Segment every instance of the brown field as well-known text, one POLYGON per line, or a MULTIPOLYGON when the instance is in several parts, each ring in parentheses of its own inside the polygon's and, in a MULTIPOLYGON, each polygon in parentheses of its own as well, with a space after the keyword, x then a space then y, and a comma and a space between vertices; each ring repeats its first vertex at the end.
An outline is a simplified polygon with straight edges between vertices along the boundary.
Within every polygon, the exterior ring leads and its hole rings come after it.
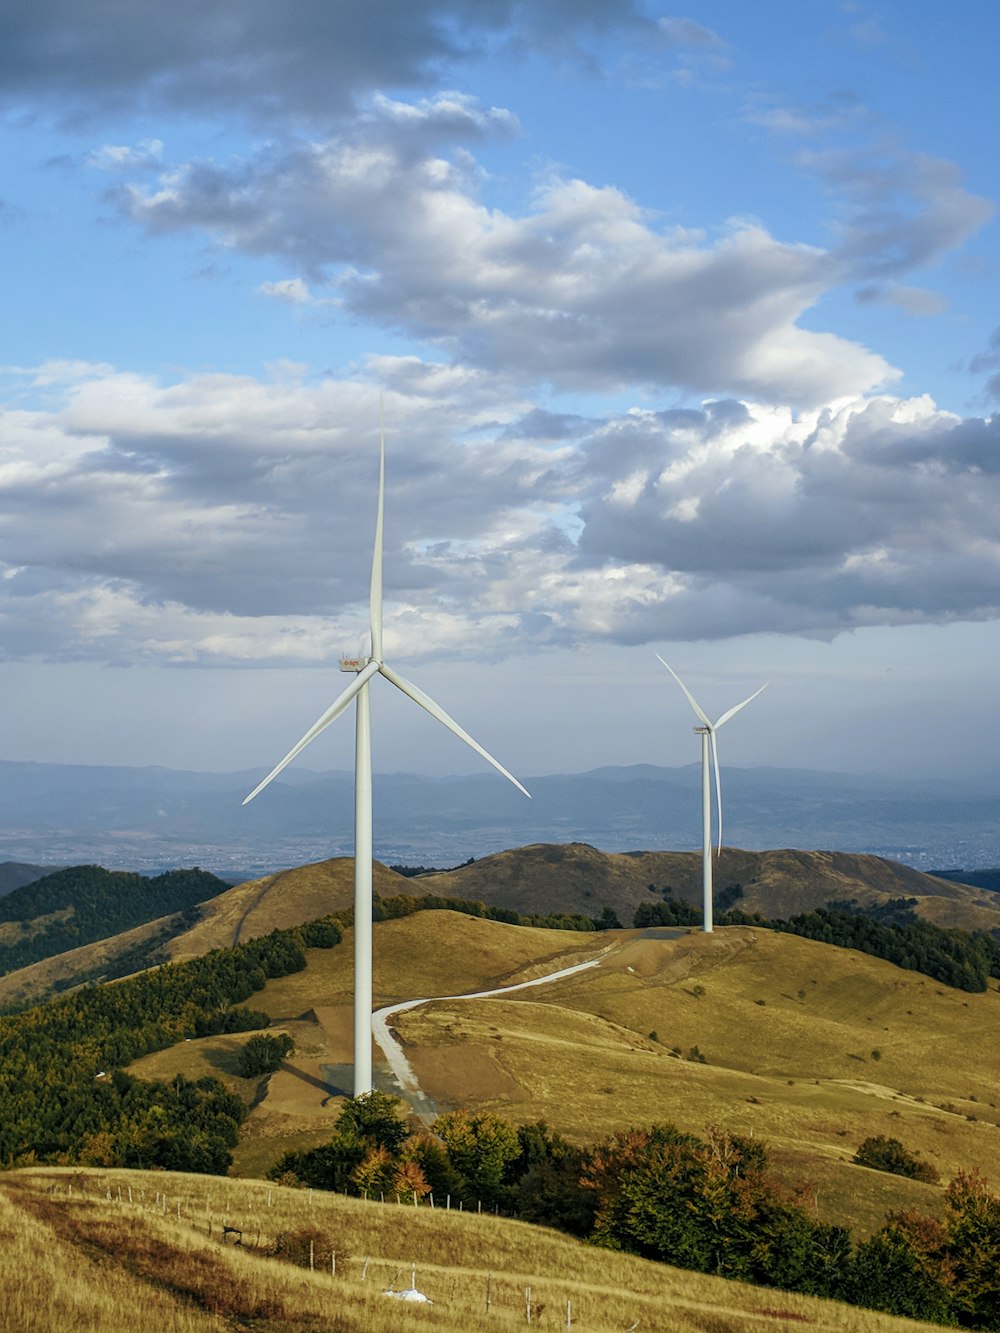
POLYGON ((333 1333, 392 1333, 404 1326, 456 1333, 484 1325, 501 1330, 524 1326, 529 1301, 534 1324, 548 1329, 571 1326, 592 1333, 616 1333, 625 1328, 669 1329, 674 1333, 750 1333, 800 1327, 835 1333, 906 1333, 931 1326, 815 1299, 700 1275, 587 1246, 551 1231, 497 1218, 352 1200, 264 1184, 169 1173, 51 1168, 15 1171, 0 1177, 0 1279, 4 1288, 0 1328, 15 1333, 50 1333, 56 1329, 112 1333, 153 1325, 164 1333, 199 1333, 252 1328, 258 1333, 291 1333, 322 1328, 333 1333), (305 1231, 301 1267, 268 1255, 277 1235, 305 1231), (409 1288, 413 1279, 432 1304, 401 1304, 384 1293, 409 1288), (314 1267, 307 1267, 311 1235, 314 1267))

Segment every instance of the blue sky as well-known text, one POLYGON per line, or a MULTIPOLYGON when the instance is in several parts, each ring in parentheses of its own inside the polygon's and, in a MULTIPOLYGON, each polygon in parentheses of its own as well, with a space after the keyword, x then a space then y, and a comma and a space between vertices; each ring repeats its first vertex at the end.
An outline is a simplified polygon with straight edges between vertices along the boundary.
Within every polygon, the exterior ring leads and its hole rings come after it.
MULTIPOLYGON (((0 22, 0 228, 5 316, 0 326, 0 754, 9 759, 267 769, 341 687, 338 653, 357 650, 366 623, 379 395, 387 422, 386 645, 388 659, 414 677, 518 775, 697 757, 686 703, 653 654, 669 659, 712 713, 771 681, 770 689, 725 733, 724 760, 898 774, 996 769, 1000 595, 1000 347, 996 47, 1000 18, 993 3, 702 2, 677 10, 640 0, 342 0, 120 8, 110 0, 39 0, 9 6, 0 22)), ((377 767, 463 772, 477 761, 385 690, 374 704, 377 767)), ((352 735, 342 723, 304 757, 311 767, 349 767, 352 735)))

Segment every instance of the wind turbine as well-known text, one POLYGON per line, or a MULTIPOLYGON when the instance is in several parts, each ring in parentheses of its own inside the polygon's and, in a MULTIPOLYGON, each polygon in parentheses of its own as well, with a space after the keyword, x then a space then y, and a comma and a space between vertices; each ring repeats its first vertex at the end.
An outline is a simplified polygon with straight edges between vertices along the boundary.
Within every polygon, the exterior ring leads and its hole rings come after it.
POLYGON ((352 682, 253 791, 244 799, 244 806, 260 793, 300 752, 356 699, 355 782, 355 871, 354 913, 355 947, 354 1048, 354 1097, 372 1090, 372 771, 369 684, 377 674, 382 676, 472 748, 529 798, 530 794, 517 779, 467 733, 425 693, 394 671, 383 659, 383 603, 382 590, 384 481, 384 417, 380 412, 380 444, 377 512, 370 586, 370 656, 340 659, 340 671, 356 673, 352 682))
POLYGON ((703 928, 705 932, 713 932, 713 881, 710 755, 714 770, 718 815, 718 848, 720 855, 722 848, 722 809, 721 786, 717 739, 717 730, 755 699, 768 685, 763 685, 748 698, 726 711, 713 723, 672 667, 657 654, 657 658, 678 683, 702 725, 694 728, 695 733, 701 735, 703 854, 703 928))

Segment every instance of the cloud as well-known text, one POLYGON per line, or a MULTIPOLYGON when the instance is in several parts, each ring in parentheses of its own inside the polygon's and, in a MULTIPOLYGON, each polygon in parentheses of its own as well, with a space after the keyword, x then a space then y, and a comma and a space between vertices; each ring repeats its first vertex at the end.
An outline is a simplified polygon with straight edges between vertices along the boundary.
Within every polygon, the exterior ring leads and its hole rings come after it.
POLYGON ((95 0, 79 6, 63 0, 37 0, 8 10, 0 51, 0 88, 9 104, 22 107, 27 99, 68 118, 85 120, 136 109, 163 108, 196 112, 225 110, 276 124, 289 118, 327 119, 353 109, 372 89, 425 87, 438 77, 441 68, 476 59, 494 44, 504 43, 582 57, 589 39, 619 30, 653 34, 655 26, 632 0, 489 0, 381 0, 374 11, 369 0, 304 0, 294 5, 275 5, 272 0, 216 0, 210 5, 184 0, 152 8, 95 0))
POLYGON ((1000 328, 996 328, 990 336, 987 349, 973 357, 969 365, 970 371, 975 374, 987 373, 991 371, 996 372, 990 375, 985 386, 985 393, 988 398, 1000 400, 1000 328))
POLYGON ((87 154, 86 164, 96 169, 111 172, 140 170, 159 166, 163 156, 163 142, 158 139, 146 139, 134 146, 106 144, 87 154))
POLYGON ((726 45, 716 32, 692 19, 683 17, 662 17, 656 22, 659 30, 670 44, 680 46, 717 48, 726 45))
POLYGON ((879 278, 898 277, 934 263, 961 245, 995 214, 992 201, 971 194, 962 186, 959 169, 949 161, 884 143, 862 148, 840 148, 804 153, 799 160, 818 173, 843 201, 839 243, 834 253, 854 275, 879 278))
POLYGON ((121 209, 154 235, 190 229, 206 232, 222 247, 294 264, 316 289, 325 283, 347 312, 434 344, 457 362, 574 390, 616 390, 627 385, 667 386, 809 404, 869 390, 897 376, 887 361, 854 342, 801 328, 798 320, 839 277, 838 264, 817 248, 779 242, 758 224, 737 221, 715 238, 681 228, 659 228, 633 201, 616 189, 552 177, 541 183, 529 208, 519 216, 485 205, 472 158, 416 155, 381 122, 377 132, 271 149, 227 165, 205 160, 170 169, 150 188, 132 185, 118 194, 121 209))
POLYGON ((280 366, 271 380, 204 374, 168 384, 118 372, 39 372, 42 383, 62 382, 61 401, 5 412, 0 474, 2 643, 8 656, 223 663, 319 663, 356 648, 364 630, 374 501, 377 382, 385 386, 389 444, 386 510, 386 638, 390 651, 494 658, 556 646, 731 637, 758 631, 829 636, 857 627, 1000 617, 1000 550, 994 517, 1000 504, 1000 421, 947 415, 927 399, 859 398, 806 413, 729 399, 662 413, 637 409, 598 420, 541 410, 489 374, 409 358, 380 360, 355 380, 314 379, 304 368, 280 366))
POLYGON ((307 304, 311 302, 312 296, 307 284, 299 278, 294 278, 271 282, 262 283, 258 289, 261 294, 289 304, 307 304))
POLYGON ((893 285, 883 286, 875 284, 859 289, 855 294, 858 301, 863 304, 878 304, 895 307, 913 317, 928 317, 943 314, 949 307, 949 301, 940 294, 926 289, 903 285, 893 285))

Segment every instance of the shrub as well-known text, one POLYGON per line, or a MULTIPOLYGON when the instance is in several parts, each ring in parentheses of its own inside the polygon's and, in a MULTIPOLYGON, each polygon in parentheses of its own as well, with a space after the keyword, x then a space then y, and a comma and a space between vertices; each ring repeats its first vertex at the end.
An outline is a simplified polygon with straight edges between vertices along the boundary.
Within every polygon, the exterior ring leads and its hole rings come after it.
POLYGON ((273 1072, 279 1068, 283 1059, 294 1050, 294 1043, 285 1033, 276 1036, 256 1035, 251 1037, 240 1052, 238 1064, 240 1075, 247 1078, 273 1072))
POLYGON ((304 1268, 310 1268, 310 1259, 315 1269, 330 1269, 335 1253, 330 1239, 317 1229, 305 1227, 292 1231, 278 1232, 270 1249, 271 1256, 304 1268))
POLYGON ((939 1175, 932 1166, 905 1148, 898 1139, 878 1135, 867 1138, 859 1147, 853 1159, 855 1163, 889 1173, 895 1174, 927 1183, 936 1183, 939 1175))

